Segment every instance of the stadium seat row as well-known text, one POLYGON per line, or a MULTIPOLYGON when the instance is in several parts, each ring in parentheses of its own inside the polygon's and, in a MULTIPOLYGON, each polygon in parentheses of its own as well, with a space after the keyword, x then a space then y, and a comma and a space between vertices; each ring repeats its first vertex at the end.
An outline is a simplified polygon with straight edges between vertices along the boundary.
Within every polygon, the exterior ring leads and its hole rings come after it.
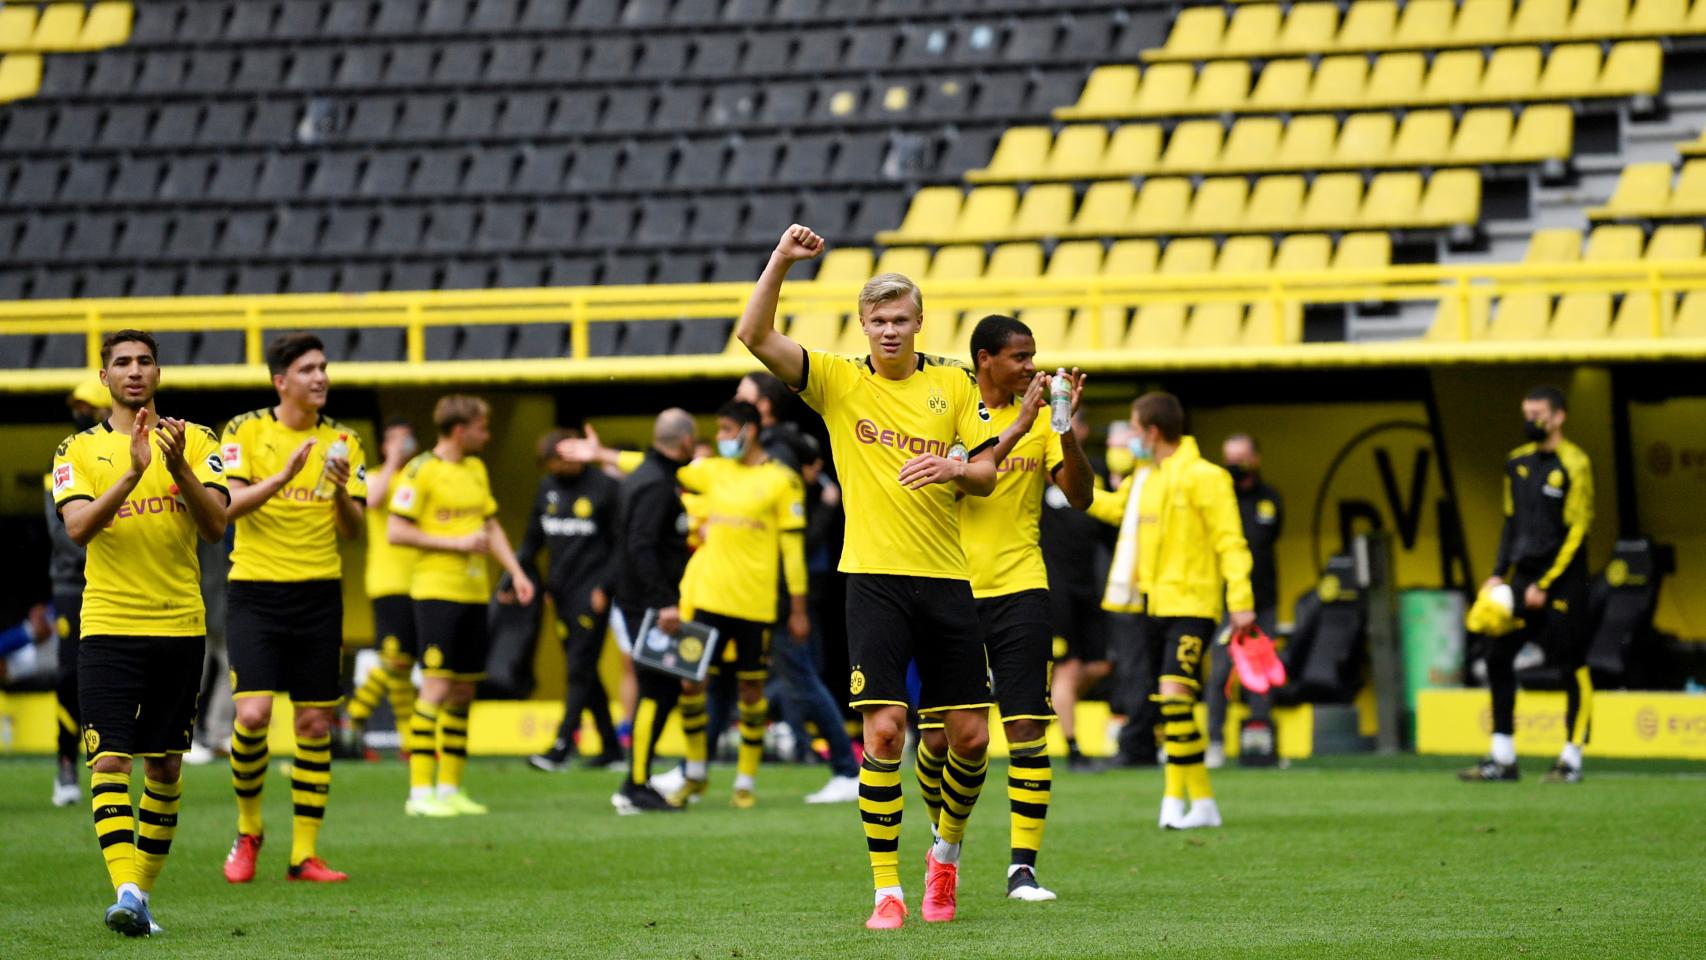
MULTIPOLYGON (((1511 341, 1547 339, 1578 340, 1604 339, 1647 339, 1656 336, 1697 338, 1706 336, 1706 291, 1662 295, 1658 298, 1659 322, 1653 323, 1654 297, 1643 290, 1632 290, 1625 294, 1597 293, 1573 293, 1557 297, 1538 293, 1511 293, 1500 298, 1495 312, 1484 299, 1471 302, 1467 331, 1472 338, 1511 341)), ((1464 326, 1459 319, 1459 305, 1447 300, 1426 337, 1431 340, 1456 340, 1464 326)))
POLYGON ((1220 119, 1182 121, 1163 142, 1163 126, 1146 124, 1116 126, 1111 136, 1101 124, 1070 125, 1056 133, 1047 127, 1012 127, 1002 137, 988 166, 966 174, 973 183, 1093 179, 1161 173, 1200 174, 1353 168, 1440 166, 1567 161, 1573 149, 1574 114, 1566 104, 1528 106, 1520 115, 1503 107, 1473 109, 1456 122, 1449 109, 1411 111, 1401 121, 1392 113, 1360 113, 1347 116, 1342 123, 1330 114, 1298 116, 1285 123, 1274 117, 1245 117, 1232 122, 1229 129, 1220 119))
POLYGON ((1139 186, 1124 180, 1091 182, 1080 200, 1070 184, 1035 185, 1022 193, 1007 186, 976 187, 968 194, 953 186, 928 187, 918 190, 899 229, 877 234, 883 244, 979 242, 1056 237, 1101 237, 1294 232, 1320 230, 1438 228, 1475 224, 1481 213, 1481 179, 1475 170, 1439 170, 1426 180, 1416 172, 1380 173, 1366 185, 1361 173, 1327 173, 1307 184, 1303 176, 1269 176, 1250 181, 1243 177, 1208 178, 1194 189, 1187 178, 1149 178, 1139 186))
POLYGON ((37 53, 12 53, 0 56, 0 105, 35 96, 40 91, 42 76, 42 57, 37 53))
POLYGON ((1198 70, 1189 63, 1161 63, 1142 70, 1125 64, 1094 69, 1075 104, 1054 111, 1059 120, 1085 120, 1201 114, 1347 110, 1478 103, 1584 99, 1657 94, 1663 55, 1657 42, 1636 41, 1615 44, 1606 56, 1595 43, 1555 46, 1547 56, 1536 46, 1441 52, 1430 60, 1419 52, 1399 52, 1370 56, 1356 54, 1327 57, 1314 64, 1305 59, 1269 61, 1252 82, 1252 65, 1245 61, 1215 61, 1198 70))
POLYGON ((1338 2, 1302 2, 1285 9, 1274 3, 1243 4, 1230 13, 1221 6, 1188 7, 1180 12, 1163 47, 1144 52, 1150 61, 1262 58, 1315 54, 1440 49, 1706 33, 1706 2, 1683 0, 1579 0, 1572 11, 1572 0, 1465 0, 1460 6, 1452 0, 1409 0, 1401 6, 1394 0, 1359 0, 1346 6, 1342 21, 1338 2))
POLYGON ((1685 156, 1706 156, 1706 130, 1694 140, 1679 145, 1679 151, 1685 156))
POLYGON ((1647 218, 1654 219, 1686 218, 1706 216, 1706 158, 1685 161, 1679 176, 1669 162, 1630 164, 1624 168, 1613 193, 1606 204, 1588 211, 1589 219, 1647 218))
POLYGON ((1573 228, 1546 228, 1534 231, 1524 257, 1523 263, 1623 262, 1645 258, 1651 260, 1694 260, 1701 257, 1706 239, 1706 229, 1697 224, 1671 224, 1656 228, 1649 238, 1640 227, 1632 225, 1606 225, 1593 228, 1584 251, 1581 231, 1573 228))
POLYGON ((16 2, 0 5, 0 52, 88 52, 122 44, 130 37, 133 18, 133 4, 127 0, 100 0, 87 8, 80 2, 57 2, 42 6, 16 2))

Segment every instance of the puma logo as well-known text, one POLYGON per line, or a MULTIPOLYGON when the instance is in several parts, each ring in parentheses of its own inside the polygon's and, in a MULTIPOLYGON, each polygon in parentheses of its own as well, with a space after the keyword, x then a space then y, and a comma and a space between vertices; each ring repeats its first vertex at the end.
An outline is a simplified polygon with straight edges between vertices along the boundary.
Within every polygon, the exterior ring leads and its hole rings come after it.
POLYGON ((110 466, 114 464, 111 458, 107 456, 97 456, 95 459, 98 461, 107 463, 110 466))

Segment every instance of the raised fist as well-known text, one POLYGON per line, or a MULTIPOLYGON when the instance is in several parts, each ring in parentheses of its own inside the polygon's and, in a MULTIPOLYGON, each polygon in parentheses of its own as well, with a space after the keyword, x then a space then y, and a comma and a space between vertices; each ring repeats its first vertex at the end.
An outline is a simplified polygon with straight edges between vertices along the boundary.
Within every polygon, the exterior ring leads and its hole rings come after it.
POLYGON ((805 226, 793 224, 783 234, 776 249, 777 253, 790 263, 817 257, 825 250, 825 240, 805 226))

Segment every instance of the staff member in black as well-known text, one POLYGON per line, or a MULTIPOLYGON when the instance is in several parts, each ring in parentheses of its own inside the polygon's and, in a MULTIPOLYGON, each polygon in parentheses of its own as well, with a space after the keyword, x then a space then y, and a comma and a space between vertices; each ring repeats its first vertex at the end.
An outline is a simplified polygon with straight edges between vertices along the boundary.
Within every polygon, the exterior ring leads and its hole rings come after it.
MULTIPOLYGON (((559 428, 546 433, 539 444, 539 458, 544 470, 517 558, 525 572, 550 593, 562 631, 567 661, 567 683, 563 718, 551 749, 529 757, 527 762, 536 769, 556 773, 567 769, 584 713, 590 712, 601 742, 601 754, 587 760, 590 767, 619 765, 623 759, 609 707, 609 697, 599 677, 598 665, 608 627, 611 568, 617 545, 618 482, 599 469, 561 458, 556 449, 561 441, 581 436, 578 430, 559 428), (534 568, 541 549, 548 553, 548 570, 542 579, 534 568)), ((499 590, 508 590, 507 577, 499 590)))
POLYGON ((1493 730, 1490 756, 1459 774, 1462 780, 1477 782, 1519 779, 1513 738, 1516 683, 1513 659, 1526 642, 1535 641, 1545 649, 1548 663, 1561 669, 1565 676, 1567 739, 1558 760, 1545 778, 1547 782, 1576 783, 1581 779, 1582 749, 1588 739, 1593 689, 1585 655, 1589 637, 1587 617, 1589 586, 1585 541, 1593 516, 1592 468, 1585 451, 1562 436, 1567 413, 1565 395, 1554 386, 1532 388, 1522 402, 1523 429, 1528 442, 1512 451, 1504 466, 1504 522, 1492 575, 1483 586, 1483 590, 1504 584, 1507 573, 1520 628, 1504 636, 1484 639, 1485 660, 1492 705, 1493 730))
MULTIPOLYGON (((1258 443, 1250 434, 1238 433, 1229 436, 1222 444, 1223 464, 1232 477, 1244 533, 1252 558, 1251 584, 1257 624, 1269 636, 1277 632, 1277 568, 1274 549, 1283 527, 1283 503, 1278 492, 1260 477, 1261 456, 1258 443)), ((1206 691, 1210 740, 1205 762, 1213 770, 1224 763, 1224 731, 1228 699, 1225 688, 1232 667, 1226 645, 1213 643, 1211 684, 1206 691)), ((1271 704, 1268 695, 1244 692, 1252 720, 1270 722, 1271 704)))
MULTIPOLYGON (((1040 523, 1040 544, 1047 573, 1051 618, 1056 633, 1050 697, 1068 750, 1069 769, 1088 772, 1101 770, 1100 762, 1082 755, 1076 735, 1075 711, 1078 701, 1112 672, 1108 649, 1109 614, 1102 609, 1100 587, 1105 581, 1111 528, 1071 505, 1063 492, 1051 482, 1044 491, 1040 523)), ((1081 449, 1089 442, 1091 430, 1085 412, 1075 412, 1072 428, 1081 449)), ((1104 489, 1105 464, 1092 460, 1092 485, 1104 489)))
MULTIPOLYGON (((680 627, 679 588, 688 560, 687 533, 690 525, 675 482, 678 469, 691 460, 696 442, 694 421, 683 409, 671 408, 659 414, 654 424, 652 446, 641 465, 621 483, 619 495, 619 553, 615 597, 619 627, 629 638, 629 649, 644 638, 636 637, 647 610, 657 610, 657 628, 672 634, 680 627)), ((677 810, 648 784, 652 754, 664 722, 680 695, 681 678, 636 666, 639 693, 633 724, 633 746, 626 779, 610 800, 620 814, 677 810)))

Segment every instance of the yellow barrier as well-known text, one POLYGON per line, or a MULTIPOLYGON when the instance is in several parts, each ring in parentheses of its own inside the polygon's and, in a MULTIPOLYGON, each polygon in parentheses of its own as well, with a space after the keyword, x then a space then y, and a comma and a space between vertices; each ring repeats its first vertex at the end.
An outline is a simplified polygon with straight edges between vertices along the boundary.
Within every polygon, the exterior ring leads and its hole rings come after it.
MULTIPOLYGON (((1706 759, 1706 698, 1681 694, 1632 691, 1605 691, 1594 694, 1591 735, 1585 755, 1605 757, 1706 759)), ((1486 751, 1491 730, 1490 700, 1486 690, 1437 689, 1420 691, 1417 704, 1417 753, 1451 755, 1481 755, 1486 751)), ((1561 692, 1522 692, 1517 696, 1514 735, 1517 752, 1524 755, 1553 755, 1559 751, 1565 739, 1564 711, 1565 699, 1561 692)))
MULTIPOLYGON (((1098 317, 1102 309, 1169 304, 1236 303, 1271 307, 1273 345, 1218 349, 1106 350, 1099 324, 1092 324, 1080 350, 1051 352, 1047 359, 1106 370, 1301 368, 1554 361, 1706 359, 1706 338, 1666 337, 1674 295, 1706 290, 1706 259, 1557 265, 1408 265, 1365 270, 1067 278, 925 282, 927 314, 989 307, 1086 309, 1098 317), (1492 301, 1514 294, 1560 295, 1593 293, 1651 297, 1651 335, 1645 338, 1497 341, 1472 328, 1472 316, 1484 315, 1492 301), (1453 307, 1459 323, 1454 337, 1375 343, 1289 343, 1286 320, 1311 305, 1413 301, 1453 307)), ((265 331, 336 327, 401 328, 407 337, 405 361, 338 364, 340 383, 362 386, 480 383, 540 384, 630 378, 659 380, 725 378, 753 370, 755 363, 742 353, 664 357, 589 357, 591 324, 650 319, 734 318, 740 314, 751 285, 726 283, 614 287, 0 302, 0 335, 81 333, 93 358, 104 334, 127 326, 159 331, 244 331, 245 364, 174 366, 169 375, 176 388, 233 388, 261 383, 265 331), (426 330, 434 327, 561 323, 569 328, 570 354, 564 358, 425 362, 426 330)), ((778 315, 846 314, 856 301, 857 285, 807 282, 786 285, 778 315)), ((12 370, 0 375, 2 392, 67 391, 86 375, 84 368, 12 370)))

